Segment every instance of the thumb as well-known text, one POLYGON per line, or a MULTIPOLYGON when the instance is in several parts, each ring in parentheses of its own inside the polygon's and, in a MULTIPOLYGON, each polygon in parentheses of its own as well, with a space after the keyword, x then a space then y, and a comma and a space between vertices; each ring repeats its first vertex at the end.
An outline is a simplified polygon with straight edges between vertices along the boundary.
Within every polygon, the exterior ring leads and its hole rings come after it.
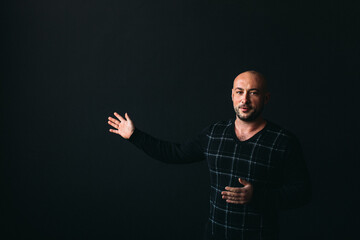
POLYGON ((245 180, 240 178, 239 177, 239 181, 243 186, 244 184, 244 186, 249 184, 250 183, 245 180))
POLYGON ((131 122, 131 120, 127 112, 126 114, 125 112, 125 116, 126 120, 131 122))

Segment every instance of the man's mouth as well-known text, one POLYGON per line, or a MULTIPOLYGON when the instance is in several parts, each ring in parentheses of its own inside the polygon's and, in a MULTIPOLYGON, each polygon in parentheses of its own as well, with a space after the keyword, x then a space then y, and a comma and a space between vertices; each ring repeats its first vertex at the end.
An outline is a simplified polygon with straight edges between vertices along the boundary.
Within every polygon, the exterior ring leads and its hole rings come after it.
POLYGON ((241 111, 245 112, 250 110, 251 108, 247 106, 241 106, 243 107, 239 107, 241 111))

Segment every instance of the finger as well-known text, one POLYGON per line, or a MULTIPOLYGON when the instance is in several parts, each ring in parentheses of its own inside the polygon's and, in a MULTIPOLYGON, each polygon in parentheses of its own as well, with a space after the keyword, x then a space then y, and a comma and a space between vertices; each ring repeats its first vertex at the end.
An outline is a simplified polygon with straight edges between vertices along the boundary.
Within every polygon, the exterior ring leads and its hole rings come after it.
POLYGON ((111 117, 108 117, 108 121, 109 120, 114 123, 118 125, 120 124, 120 121, 117 120, 111 117))
POLYGON ((125 113, 125 116, 126 120, 132 122, 131 118, 129 117, 128 113, 125 113))
POLYGON ((115 112, 114 111, 114 115, 121 121, 126 121, 122 116, 115 112))
POLYGON ((244 185, 246 185, 250 184, 250 183, 243 179, 239 178, 239 182, 244 185))
POLYGON ((224 191, 220 193, 225 196, 240 197, 244 195, 243 193, 236 193, 227 191, 224 191))
POLYGON ((110 132, 118 134, 118 131, 114 129, 109 129, 110 132))
POLYGON ((238 201, 230 200, 226 200, 227 203, 240 204, 244 204, 247 202, 243 201, 238 201))
POLYGON ((226 195, 222 195, 222 199, 234 200, 238 201, 242 200, 246 200, 246 197, 244 196, 234 196, 226 195))
POLYGON ((229 200, 238 201, 242 201, 245 199, 241 197, 236 197, 224 195, 223 194, 222 199, 229 200))
POLYGON ((119 126, 110 121, 108 121, 108 124, 117 129, 119 128, 119 126))
POLYGON ((229 191, 234 192, 240 193, 243 192, 243 188, 241 187, 227 187, 229 186, 225 187, 225 189, 229 191))

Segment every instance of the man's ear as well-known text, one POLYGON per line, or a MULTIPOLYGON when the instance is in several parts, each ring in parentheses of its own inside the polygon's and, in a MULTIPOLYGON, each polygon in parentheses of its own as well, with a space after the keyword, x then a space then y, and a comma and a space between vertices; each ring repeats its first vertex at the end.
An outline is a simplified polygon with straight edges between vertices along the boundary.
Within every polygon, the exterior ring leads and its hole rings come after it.
POLYGON ((266 105, 269 101, 271 96, 270 92, 269 92, 265 94, 265 103, 266 105))

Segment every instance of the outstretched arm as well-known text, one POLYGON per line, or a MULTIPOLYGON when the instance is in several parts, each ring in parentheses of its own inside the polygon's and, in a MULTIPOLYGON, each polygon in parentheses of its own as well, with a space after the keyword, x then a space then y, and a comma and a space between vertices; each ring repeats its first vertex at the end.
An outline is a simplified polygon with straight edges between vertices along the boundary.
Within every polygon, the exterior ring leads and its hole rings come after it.
POLYGON ((157 139, 146 133, 141 131, 135 127, 132 121, 126 112, 125 118, 116 113, 113 114, 117 117, 117 119, 110 117, 108 119, 108 124, 116 129, 110 129, 110 132, 117 134, 128 140, 148 155, 154 158, 163 162, 174 163, 187 163, 200 161, 204 159, 203 150, 201 144, 201 142, 203 135, 198 136, 182 144, 174 143, 157 139))

